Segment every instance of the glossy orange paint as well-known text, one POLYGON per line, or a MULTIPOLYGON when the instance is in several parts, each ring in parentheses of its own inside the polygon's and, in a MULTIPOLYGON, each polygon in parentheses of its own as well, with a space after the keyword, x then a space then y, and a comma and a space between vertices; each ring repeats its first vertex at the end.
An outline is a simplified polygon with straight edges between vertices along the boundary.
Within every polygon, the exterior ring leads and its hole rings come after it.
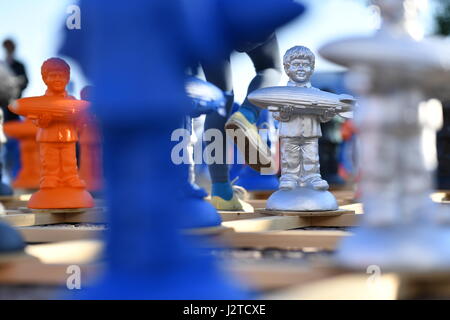
POLYGON ((89 105, 88 101, 78 100, 67 94, 66 87, 70 78, 70 68, 64 60, 57 58, 51 58, 44 62, 41 69, 42 78, 47 87, 46 93, 42 96, 19 99, 8 108, 13 112, 26 117, 34 122, 38 128, 36 138, 38 144, 40 157, 40 180, 39 191, 33 194, 28 204, 28 208, 43 209, 70 208, 85 208, 94 206, 93 198, 86 190, 86 183, 79 178, 76 155, 77 127, 89 105))
POLYGON ((36 139, 37 127, 29 120, 23 121, 11 121, 4 124, 4 130, 7 136, 19 140, 21 168, 16 178, 11 185, 15 188, 26 189, 36 189, 39 187, 40 175, 40 166, 38 146, 36 139))

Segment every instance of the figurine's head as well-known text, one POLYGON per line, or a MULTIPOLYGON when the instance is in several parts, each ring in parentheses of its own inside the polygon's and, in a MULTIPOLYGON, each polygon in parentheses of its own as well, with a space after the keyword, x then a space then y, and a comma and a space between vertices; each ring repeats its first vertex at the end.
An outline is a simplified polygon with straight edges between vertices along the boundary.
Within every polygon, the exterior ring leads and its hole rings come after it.
POLYGON ((70 78, 70 68, 68 64, 63 60, 59 58, 50 58, 44 62, 41 68, 41 72, 42 78, 44 82, 47 86, 49 91, 56 93, 61 93, 65 92, 66 87, 69 82, 70 78))
POLYGON ((283 61, 285 71, 289 78, 293 81, 299 83, 308 83, 314 71, 315 65, 315 56, 309 48, 302 46, 295 46, 287 51, 284 56, 283 61))

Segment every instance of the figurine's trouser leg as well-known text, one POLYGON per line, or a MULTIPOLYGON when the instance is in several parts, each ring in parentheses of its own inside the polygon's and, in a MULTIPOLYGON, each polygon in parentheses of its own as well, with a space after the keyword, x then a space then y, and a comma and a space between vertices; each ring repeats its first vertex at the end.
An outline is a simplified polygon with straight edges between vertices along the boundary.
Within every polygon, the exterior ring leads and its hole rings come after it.
MULTIPOLYGON (((226 108, 227 116, 224 117, 215 112, 208 114, 205 119, 204 130, 212 129, 216 129, 220 131, 223 138, 222 153, 223 157, 221 158, 216 157, 220 163, 214 163, 209 165, 209 171, 212 183, 221 183, 229 181, 229 169, 226 163, 226 145, 225 124, 231 112, 234 100, 231 72, 231 68, 229 59, 223 59, 222 61, 213 65, 209 64, 202 64, 205 74, 206 80, 214 84, 226 93, 226 101, 227 99, 226 108)), ((210 142, 205 144, 208 145, 213 142, 210 142)))
POLYGON ((311 179, 315 178, 320 177, 320 170, 319 153, 318 138, 301 138, 299 141, 300 145, 301 155, 301 172, 299 177, 301 182, 305 182, 311 179))
POLYGON ((61 144, 61 176, 63 181, 67 181, 73 179, 78 179, 78 173, 76 153, 76 142, 69 142, 67 143, 61 144))
POLYGON ((47 183, 53 184, 57 183, 59 179, 60 161, 60 156, 59 143, 45 142, 39 142, 39 150, 41 162, 41 177, 40 181, 41 183, 41 187, 47 183))
POLYGON ((299 177, 301 173, 301 154, 300 156, 301 149, 300 142, 301 144, 301 139, 297 137, 280 137, 280 143, 281 165, 281 180, 298 182, 299 177))

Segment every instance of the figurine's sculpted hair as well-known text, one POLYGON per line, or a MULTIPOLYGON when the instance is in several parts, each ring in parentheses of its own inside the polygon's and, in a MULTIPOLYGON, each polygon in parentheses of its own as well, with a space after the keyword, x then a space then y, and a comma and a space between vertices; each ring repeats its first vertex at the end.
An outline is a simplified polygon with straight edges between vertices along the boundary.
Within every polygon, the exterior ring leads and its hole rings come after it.
POLYGON ((307 59, 310 61, 312 69, 314 70, 315 66, 315 56, 313 52, 308 48, 304 46, 296 46, 286 51, 286 52, 283 58, 283 64, 286 71, 288 67, 292 60, 297 59, 307 59))
POLYGON ((49 59, 45 61, 42 65, 41 69, 41 73, 42 77, 44 77, 51 71, 62 71, 70 75, 70 67, 63 59, 57 58, 49 58, 49 59))

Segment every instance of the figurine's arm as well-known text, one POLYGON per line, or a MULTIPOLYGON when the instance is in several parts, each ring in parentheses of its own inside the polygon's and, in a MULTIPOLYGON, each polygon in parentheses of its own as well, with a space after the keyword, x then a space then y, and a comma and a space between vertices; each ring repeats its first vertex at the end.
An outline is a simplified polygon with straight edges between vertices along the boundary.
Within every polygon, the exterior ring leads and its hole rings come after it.
POLYGON ((34 118, 29 118, 32 120, 34 120, 34 122, 38 127, 45 128, 49 126, 53 119, 52 115, 49 113, 43 113, 39 117, 32 119, 34 118))
POLYGON ((323 114, 319 116, 319 121, 323 123, 327 122, 334 118, 336 115, 336 113, 332 111, 328 110, 325 110, 323 114))
POLYGON ((292 107, 290 106, 284 106, 280 107, 269 107, 268 109, 273 112, 273 116, 275 120, 283 122, 287 122, 290 120, 292 113, 292 107))

